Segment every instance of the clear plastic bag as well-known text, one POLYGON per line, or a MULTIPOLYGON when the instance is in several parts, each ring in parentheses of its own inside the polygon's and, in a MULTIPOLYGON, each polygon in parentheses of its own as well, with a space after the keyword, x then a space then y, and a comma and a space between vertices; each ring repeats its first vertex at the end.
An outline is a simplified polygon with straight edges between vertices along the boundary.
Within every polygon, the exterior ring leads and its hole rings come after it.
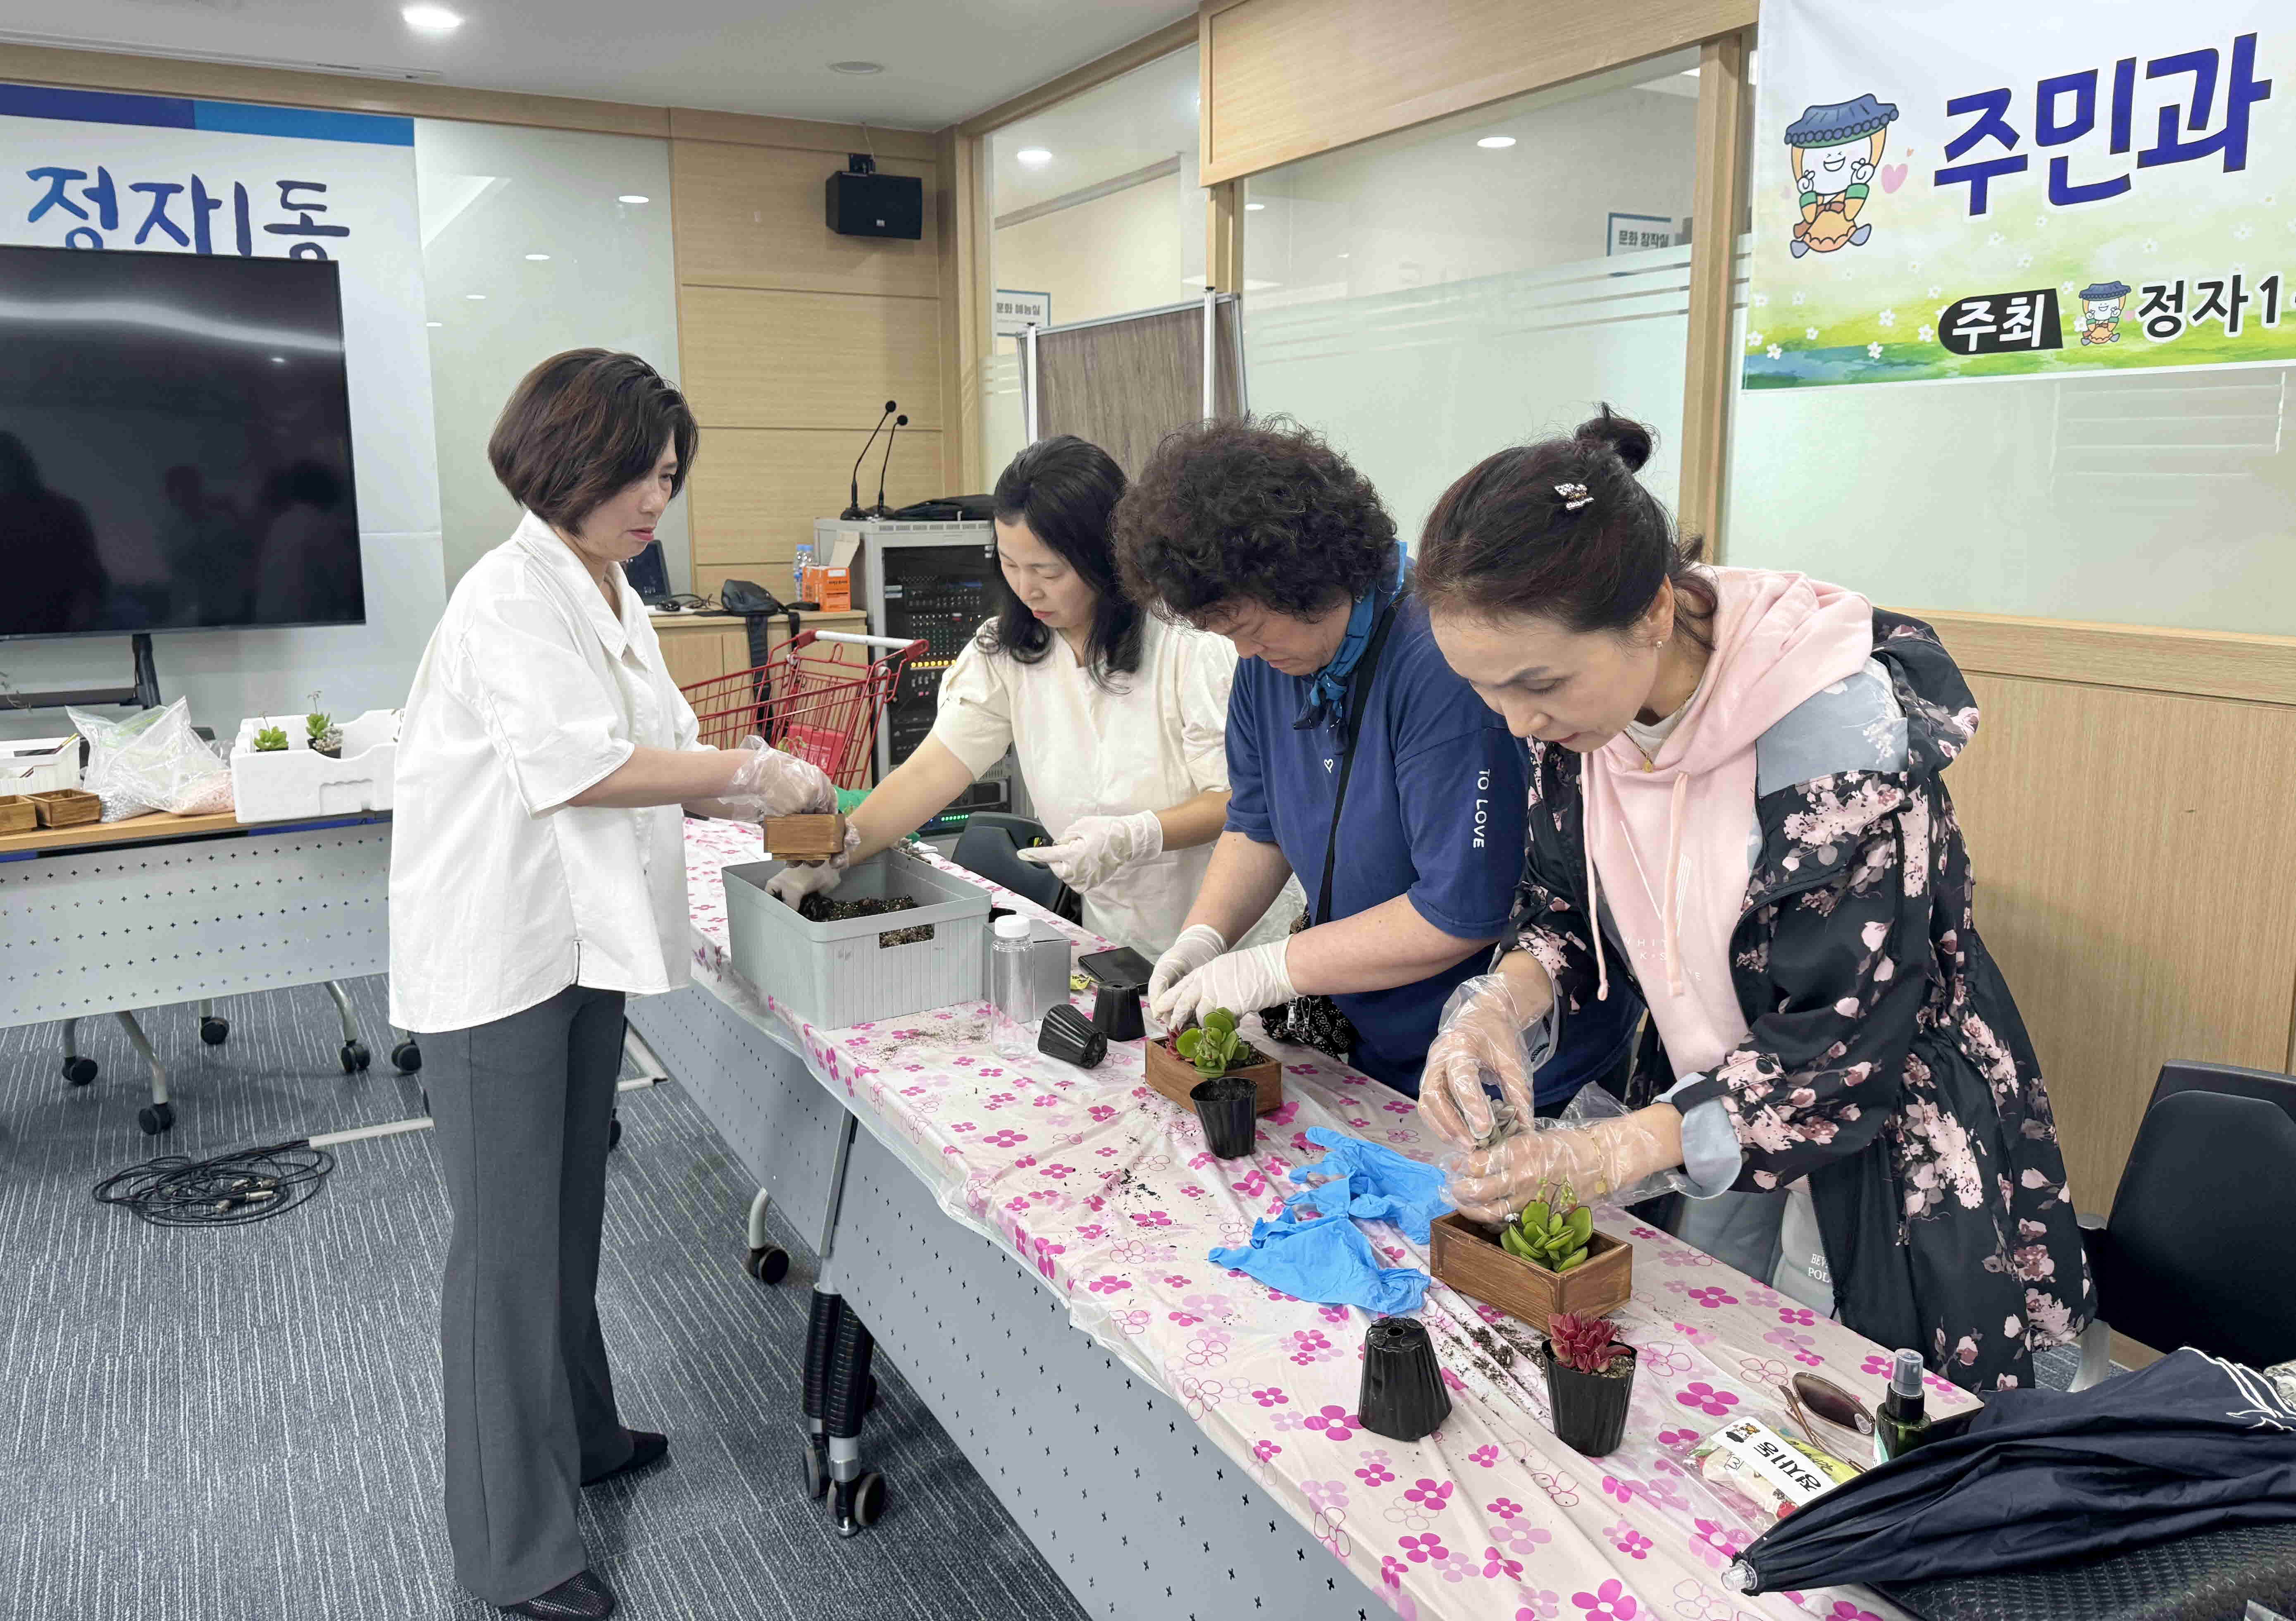
POLYGON ((1557 1117, 1521 1122, 1508 1110, 1496 1138, 1485 1147, 1455 1148, 1439 1160, 1454 1205, 1468 1212, 1498 1205, 1514 1211, 1552 1189, 1568 1188, 1580 1202, 1628 1205, 1669 1192, 1688 1191, 1692 1184, 1679 1168, 1665 1168, 1628 1182, 1622 1179, 1625 1166, 1649 1159, 1656 1140, 1645 1123, 1629 1118, 1636 1114, 1597 1083, 1584 1085, 1557 1117))
POLYGON ((89 758, 83 778, 85 787, 102 799, 102 820, 116 821, 157 810, 188 816, 227 812, 234 807, 229 764, 220 748, 198 737, 189 720, 187 699, 179 698, 168 705, 117 720, 73 708, 66 712, 76 732, 89 745, 89 758))

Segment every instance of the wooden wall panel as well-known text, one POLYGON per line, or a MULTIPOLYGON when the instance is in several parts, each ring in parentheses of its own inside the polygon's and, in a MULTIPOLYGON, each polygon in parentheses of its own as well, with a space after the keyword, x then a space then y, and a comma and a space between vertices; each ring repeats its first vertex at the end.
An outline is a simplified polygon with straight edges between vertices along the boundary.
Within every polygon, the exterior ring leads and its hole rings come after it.
POLYGON ((1909 612, 1935 627, 1964 670, 2165 692, 2169 691, 2296 705, 2296 638, 2239 633, 2081 622, 1916 609, 1909 612))
POLYGON ((1557 84, 1752 26, 1758 0, 1647 0, 1630 7, 1592 7, 1560 0, 1253 0, 1224 4, 1214 2, 1200 12, 1202 181, 1209 185, 1505 97, 1557 84))
POLYGON ((939 348, 939 306, 937 300, 857 295, 688 287, 681 290, 681 327, 685 333, 684 387, 703 427, 848 428, 865 433, 880 420, 886 399, 896 399, 916 429, 939 428, 943 388, 939 348))
POLYGON ((681 282, 693 285, 900 294, 927 300, 939 297, 939 224, 931 201, 938 177, 933 159, 884 159, 880 172, 921 178, 927 189, 924 236, 915 243, 838 235, 825 226, 824 185, 843 159, 816 150, 793 150, 679 139, 671 147, 681 282))
POLYGON ((1967 834, 1976 874, 1980 932, 2002 966, 2035 1041, 2060 1123, 2077 1203, 2087 1212, 2106 1210, 2161 1063, 2177 1057, 2280 1069, 2288 1057, 2296 947, 2296 819, 2285 809, 2296 770, 2296 708, 1979 672, 1970 678, 1984 714, 1976 742, 1946 778, 1967 834))
MULTIPOLYGON (((847 505, 853 463, 866 435, 848 431, 705 429, 687 495, 695 565, 742 562, 788 567, 797 544, 811 538, 814 519, 838 514, 847 505)), ((888 504, 897 507, 942 493, 940 434, 901 430, 896 440, 885 485, 888 504)), ((883 442, 882 436, 863 469, 861 498, 865 506, 874 502, 883 442)), ((759 580, 780 594, 771 578, 759 580)))

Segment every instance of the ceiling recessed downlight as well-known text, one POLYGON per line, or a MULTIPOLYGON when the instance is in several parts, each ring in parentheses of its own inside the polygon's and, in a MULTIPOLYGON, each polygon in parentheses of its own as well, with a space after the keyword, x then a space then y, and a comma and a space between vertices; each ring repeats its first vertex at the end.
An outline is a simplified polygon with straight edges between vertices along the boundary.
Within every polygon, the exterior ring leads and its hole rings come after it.
POLYGON ((637 205, 650 202, 650 197, 644 194, 627 193, 617 196, 617 201, 622 204, 637 205))
POLYGON ((1049 163, 1052 160, 1053 154, 1049 150, 1039 147, 1022 148, 1015 153, 1015 160, 1022 165, 1032 168, 1038 168, 1049 163))
POLYGON ((546 253, 534 252, 524 256, 527 260, 536 262, 548 261, 552 256, 546 253))
POLYGON ((1248 202, 1244 205, 1246 211, 1263 211, 1267 205, 1261 202, 1248 202))
POLYGON ((1476 144, 1480 148, 1489 150, 1499 150, 1513 147, 1516 143, 1516 138, 1509 136, 1488 136, 1478 140, 1476 144))
POLYGON ((471 292, 464 295, 467 300, 484 300, 488 295, 482 292, 471 292))
POLYGON ((422 32, 432 34, 447 34, 460 28, 464 21, 462 16, 443 5, 433 4, 415 4, 404 6, 401 12, 403 21, 411 28, 422 32))
POLYGON ((873 62, 858 60, 832 62, 828 64, 830 70, 840 73, 858 76, 874 75, 883 71, 883 64, 873 62))

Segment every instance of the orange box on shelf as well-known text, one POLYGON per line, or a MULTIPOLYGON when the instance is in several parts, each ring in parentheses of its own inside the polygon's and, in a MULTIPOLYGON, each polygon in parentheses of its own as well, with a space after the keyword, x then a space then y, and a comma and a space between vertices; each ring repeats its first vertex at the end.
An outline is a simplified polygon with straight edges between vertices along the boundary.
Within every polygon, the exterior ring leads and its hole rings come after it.
POLYGON ((803 572, 803 592, 805 599, 814 602, 821 612, 843 612, 851 609, 851 571, 849 566, 808 566, 803 572))

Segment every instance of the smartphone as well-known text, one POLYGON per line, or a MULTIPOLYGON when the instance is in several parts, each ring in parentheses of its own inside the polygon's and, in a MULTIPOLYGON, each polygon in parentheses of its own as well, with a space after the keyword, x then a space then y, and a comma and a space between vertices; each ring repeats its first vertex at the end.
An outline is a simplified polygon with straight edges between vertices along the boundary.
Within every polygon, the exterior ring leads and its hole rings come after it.
POLYGON ((1131 948, 1119 948, 1108 951, 1087 954, 1078 959, 1078 967, 1097 984, 1124 987, 1145 987, 1152 977, 1153 965, 1141 954, 1131 948))

